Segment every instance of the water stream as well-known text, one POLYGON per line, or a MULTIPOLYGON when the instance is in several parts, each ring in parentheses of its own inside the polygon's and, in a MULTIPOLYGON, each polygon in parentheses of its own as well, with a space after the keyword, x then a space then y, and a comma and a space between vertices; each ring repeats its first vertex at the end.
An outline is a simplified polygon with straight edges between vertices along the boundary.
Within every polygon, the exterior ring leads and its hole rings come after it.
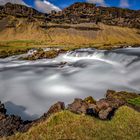
POLYGON ((98 50, 88 48, 90 49, 81 49, 63 54, 54 59, 46 59, 34 61, 26 61, 18 60, 19 56, 14 56, 4 59, 0 59, 0 100, 5 103, 9 114, 14 114, 22 116, 23 119, 27 120, 35 119, 42 115, 43 113, 47 111, 49 107, 57 101, 63 101, 68 104, 68 103, 72 102, 74 98, 83 98, 88 96, 92 96, 96 99, 103 98, 105 93, 107 89, 111 89, 119 91, 123 90, 139 92, 140 90, 140 48, 129 48, 117 49, 112 51, 98 50))

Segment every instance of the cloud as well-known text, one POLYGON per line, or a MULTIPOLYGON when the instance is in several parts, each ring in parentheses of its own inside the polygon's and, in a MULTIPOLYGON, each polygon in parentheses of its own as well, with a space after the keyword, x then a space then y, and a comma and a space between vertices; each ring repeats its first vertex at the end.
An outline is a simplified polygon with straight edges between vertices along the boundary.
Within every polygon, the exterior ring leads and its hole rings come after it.
POLYGON ((35 2, 35 8, 39 11, 45 13, 49 13, 53 10, 57 11, 61 11, 62 10, 58 7, 54 5, 48 1, 44 0, 45 1, 37 0, 35 2))
POLYGON ((105 0, 87 0, 88 3, 93 3, 97 4, 101 6, 106 6, 105 0))
POLYGON ((128 0, 120 0, 120 7, 127 8, 131 7, 130 6, 128 0))
POLYGON ((15 4, 19 4, 28 6, 21 0, 0 0, 0 5, 4 5, 9 2, 15 4))

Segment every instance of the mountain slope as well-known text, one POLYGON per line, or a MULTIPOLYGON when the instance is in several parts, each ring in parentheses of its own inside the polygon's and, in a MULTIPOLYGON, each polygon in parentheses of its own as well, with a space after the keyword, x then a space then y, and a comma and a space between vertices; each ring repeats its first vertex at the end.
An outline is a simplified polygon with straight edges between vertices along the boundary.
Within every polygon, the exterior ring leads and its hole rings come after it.
POLYGON ((61 12, 56 13, 55 11, 50 14, 44 14, 37 11, 29 7, 23 6, 24 5, 12 4, 9 3, 4 6, 0 6, 0 41, 3 42, 17 40, 30 40, 34 41, 43 42, 43 44, 52 45, 86 45, 103 46, 103 47, 123 44, 130 45, 140 44, 140 31, 139 26, 140 16, 139 11, 130 10, 126 9, 116 8, 96 7, 94 4, 82 3, 77 3, 65 9, 61 12))

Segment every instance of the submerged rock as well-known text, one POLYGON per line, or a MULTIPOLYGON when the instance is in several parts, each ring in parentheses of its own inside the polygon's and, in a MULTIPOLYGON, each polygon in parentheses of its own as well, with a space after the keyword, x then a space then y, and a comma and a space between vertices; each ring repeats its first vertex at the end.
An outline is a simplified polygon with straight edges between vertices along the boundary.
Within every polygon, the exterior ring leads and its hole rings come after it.
POLYGON ((20 58, 20 59, 27 60, 31 60, 46 59, 51 59, 56 57, 61 53, 67 52, 65 50, 61 49, 51 49, 47 51, 43 50, 44 49, 39 49, 35 51, 29 55, 25 57, 20 58))

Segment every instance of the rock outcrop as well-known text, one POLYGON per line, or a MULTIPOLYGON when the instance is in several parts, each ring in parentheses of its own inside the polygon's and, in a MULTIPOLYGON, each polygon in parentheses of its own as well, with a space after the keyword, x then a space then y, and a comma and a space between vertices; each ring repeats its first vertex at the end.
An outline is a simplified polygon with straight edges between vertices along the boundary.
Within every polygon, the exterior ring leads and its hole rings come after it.
POLYGON ((86 110, 88 109, 88 103, 84 101, 81 99, 75 99, 73 103, 68 105, 68 110, 74 113, 81 114, 86 114, 86 110))
POLYGON ((57 13, 53 13, 46 17, 52 22, 59 23, 71 23, 75 24, 82 23, 95 23, 97 24, 99 22, 110 25, 126 26, 129 27, 140 28, 140 10, 138 11, 127 9, 118 8, 114 7, 103 7, 99 6, 99 7, 94 4, 78 2, 63 10, 57 13))
POLYGON ((131 104, 127 101, 130 99, 134 99, 140 97, 138 94, 134 93, 130 93, 122 91, 123 92, 116 92, 112 90, 108 90, 106 94, 106 98, 101 99, 95 102, 95 101, 92 97, 88 97, 85 99, 84 100, 80 99, 75 99, 73 103, 68 105, 68 110, 75 113, 80 114, 86 114, 92 116, 98 117, 99 119, 104 120, 111 119, 114 115, 115 111, 120 107, 124 105, 126 105, 138 111, 140 110, 140 105, 139 107, 131 104))
POLYGON ((65 109, 65 105, 64 102, 57 102, 56 104, 52 105, 48 111, 48 112, 43 115, 43 118, 47 118, 53 114, 57 113, 65 109))
POLYGON ((21 132, 26 131, 27 131, 28 127, 25 128, 27 129, 23 128, 30 123, 29 121, 25 121, 25 122, 18 116, 12 115, 8 115, 6 114, 6 110, 4 106, 5 105, 0 102, 0 137, 3 136, 8 136, 14 134, 19 131, 21 132))
POLYGON ((35 18, 41 19, 45 18, 45 14, 41 13, 34 9, 33 8, 22 5, 16 4, 8 3, 3 6, 0 6, 0 18, 6 17, 10 15, 11 16, 13 16, 19 18, 30 18, 28 19, 35 18))
POLYGON ((58 102, 50 107, 49 111, 46 113, 41 117, 37 120, 31 121, 23 121, 21 118, 21 117, 13 115, 8 115, 6 114, 6 110, 4 104, 3 105, 0 101, 0 137, 13 135, 14 134, 18 132, 25 132, 32 126, 42 121, 43 121, 53 114, 63 110, 65 109, 65 106, 63 102, 58 102))
POLYGON ((65 104, 62 102, 57 102, 56 104, 52 105, 48 111, 49 112, 44 113, 44 115, 38 119, 33 121, 23 121, 20 116, 10 115, 6 114, 6 110, 4 104, 3 105, 0 101, 0 137, 13 135, 14 134, 18 132, 26 132, 31 127, 49 118, 51 115, 61 111, 65 110, 65 109, 77 114, 81 114, 93 116, 102 120, 110 120, 114 115, 116 110, 120 107, 124 105, 128 106, 138 111, 140 111, 140 107, 138 104, 138 106, 134 104, 129 103, 128 101, 132 99, 135 100, 135 99, 140 100, 140 95, 135 93, 130 93, 122 91, 123 92, 116 92, 112 90, 108 90, 106 94, 106 98, 95 101, 91 96, 84 99, 85 100, 79 99, 75 99, 73 103, 69 104, 67 108, 65 108, 65 104))
MULTIPOLYGON (((122 26, 127 27, 140 28, 140 10, 135 10, 125 9, 113 7, 106 7, 96 6, 95 4, 80 2, 78 2, 66 8, 61 11, 57 12, 52 11, 52 13, 50 14, 46 14, 39 12, 36 10, 30 7, 27 7, 23 5, 7 3, 6 5, 2 6, 0 6, 0 19, 2 19, 5 17, 9 16, 13 16, 17 18, 27 18, 29 22, 30 21, 36 21, 35 19, 43 21, 43 24, 39 25, 44 28, 48 27, 49 28, 46 23, 51 22, 51 23, 64 24, 66 23, 71 24, 90 23, 98 24, 100 22, 109 25, 122 26)), ((83 28, 81 28, 85 30, 89 29, 93 29, 91 28, 83 28)), ((78 27, 76 28, 76 27, 74 28, 79 29, 78 27)))

